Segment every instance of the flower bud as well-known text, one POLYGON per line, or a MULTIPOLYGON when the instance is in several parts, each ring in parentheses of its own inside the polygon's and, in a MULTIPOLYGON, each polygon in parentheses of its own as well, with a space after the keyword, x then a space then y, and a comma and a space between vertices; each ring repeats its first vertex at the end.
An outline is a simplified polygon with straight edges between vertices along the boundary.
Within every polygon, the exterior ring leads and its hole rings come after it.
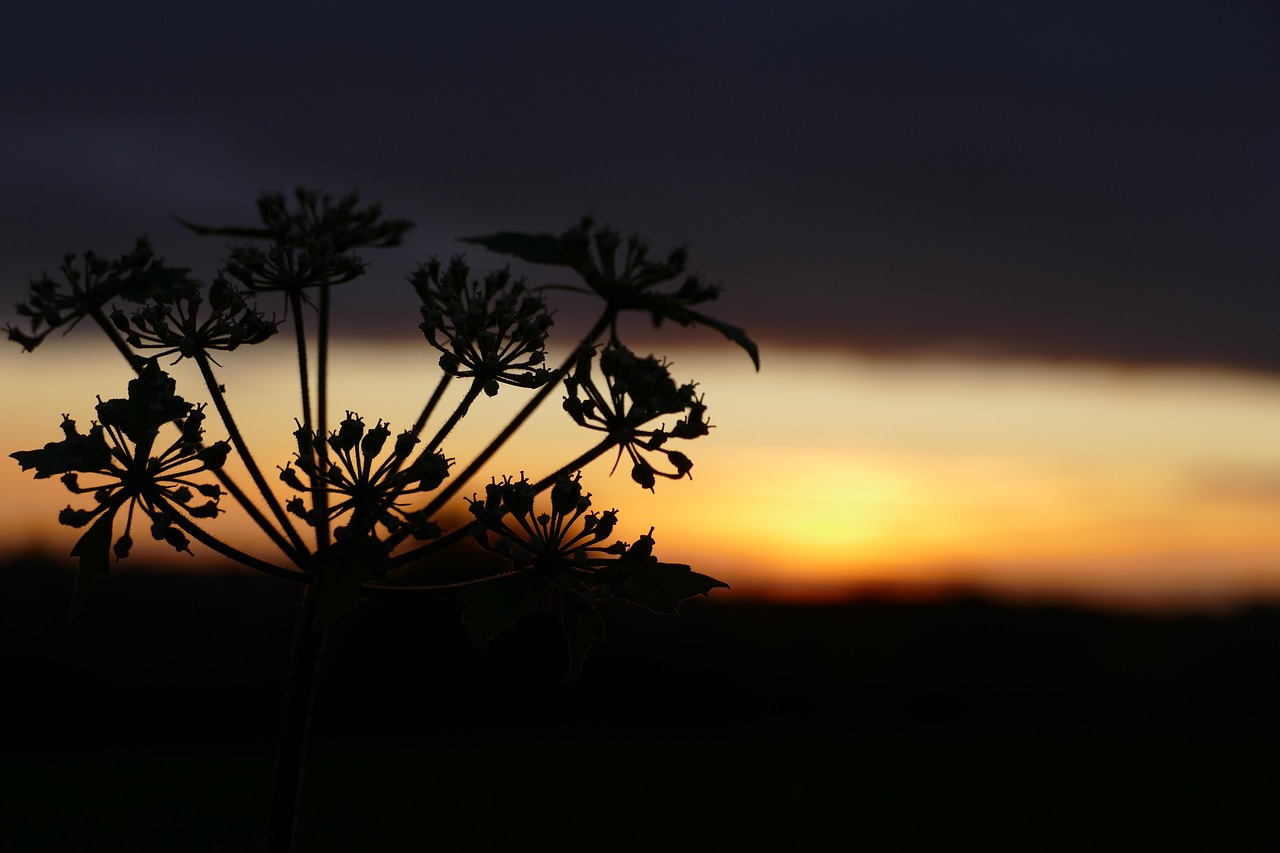
POLYGON ((556 479, 551 491, 551 501, 554 512, 559 515, 568 515, 577 511, 582 494, 580 482, 580 476, 572 479, 568 476, 562 475, 556 479))
POLYGON ((224 466, 230 451, 230 445, 225 439, 205 448, 197 453, 195 458, 202 462, 207 470, 216 471, 224 466))
POLYGON ((375 427, 368 431, 361 442, 361 449, 366 458, 374 458, 381 452, 386 440, 391 435, 388 427, 379 419, 375 427))
POLYGON ((335 450, 348 451, 354 449, 361 439, 365 431, 365 425, 358 415, 348 411, 345 418, 341 423, 335 436, 331 436, 329 443, 335 450))

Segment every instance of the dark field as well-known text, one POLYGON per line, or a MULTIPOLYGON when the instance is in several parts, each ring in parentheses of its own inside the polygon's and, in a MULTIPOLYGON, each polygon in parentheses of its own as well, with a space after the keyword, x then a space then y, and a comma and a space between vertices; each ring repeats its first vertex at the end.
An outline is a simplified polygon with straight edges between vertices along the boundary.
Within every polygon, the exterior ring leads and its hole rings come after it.
MULTIPOLYGON (((1051 607, 1009 607, 971 598, 916 604, 868 601, 816 607, 720 599, 692 601, 678 620, 620 607, 605 614, 610 637, 593 651, 581 680, 562 686, 565 653, 551 620, 529 620, 481 653, 471 648, 451 598, 366 602, 335 625, 325 650, 302 817, 304 850, 361 850, 500 847, 775 846, 798 850, 967 845, 995 838, 1095 840, 1105 847, 1144 847, 1163 836, 1261 842, 1275 822, 1280 731, 1280 612, 1261 608, 1224 616, 1122 616, 1051 607)), ((0 568, 0 649, 6 729, 0 797, 0 850, 253 850, 266 825, 277 714, 299 589, 278 580, 240 575, 165 575, 125 568, 94 590, 75 625, 63 627, 72 576, 62 569, 21 562, 0 568)))

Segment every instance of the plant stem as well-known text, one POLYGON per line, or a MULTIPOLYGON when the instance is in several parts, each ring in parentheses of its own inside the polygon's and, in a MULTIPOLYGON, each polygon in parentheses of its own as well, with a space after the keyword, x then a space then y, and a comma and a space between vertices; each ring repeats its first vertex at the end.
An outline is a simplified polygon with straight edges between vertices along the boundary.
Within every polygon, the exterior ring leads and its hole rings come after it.
POLYGON ((478 396, 482 388, 482 379, 475 378, 463 398, 448 419, 437 431, 435 435, 419 456, 419 460, 434 452, 458 423, 467 413, 471 405, 478 396))
POLYGON ((275 784, 266 847, 267 853, 290 853, 293 846, 303 774, 303 764, 309 731, 312 701, 326 632, 313 630, 316 608, 315 584, 307 583, 301 609, 298 617, 285 689, 275 784))
POLYGON ((135 371, 139 370, 134 363, 135 354, 122 337, 116 327, 106 317, 99 306, 94 305, 89 308, 89 314, 104 332, 112 343, 135 371))
POLYGON ((207 355, 199 350, 195 357, 212 399, 227 432, 250 476, 257 486, 261 494, 292 544, 292 549, 280 537, 273 527, 269 532, 274 534, 273 541, 300 567, 306 559, 307 548, 260 471, 241 434, 214 374, 207 355))
POLYGON ((420 435, 431 415, 444 394, 453 377, 447 373, 442 373, 441 379, 423 409, 410 431, 415 436, 420 435))
MULTIPOLYGON (((313 426, 310 397, 309 374, 305 326, 302 314, 302 299, 299 291, 295 290, 289 293, 290 304, 294 318, 296 347, 299 371, 302 417, 302 428, 310 435, 316 435, 313 426)), ((323 481, 313 476, 312 485, 312 507, 318 507, 328 500, 323 493, 324 487, 323 481)), ((307 462, 313 472, 318 471, 317 464, 318 457, 314 441, 306 443, 307 462)), ((326 545, 327 523, 323 526, 316 525, 316 538, 317 548, 322 548, 326 545)), ((318 438, 322 445, 326 436, 319 433, 318 438)))
MULTIPOLYGON (((322 441, 318 449, 320 470, 326 470, 328 449, 327 440, 328 382, 328 365, 331 285, 323 283, 320 288, 320 300, 318 329, 316 430, 322 441)), ((328 489, 322 488, 314 492, 314 505, 317 511, 317 543, 321 549, 330 543, 330 522, 328 514, 328 489)))
POLYGON ((533 485, 533 491, 537 494, 552 486, 558 477, 570 474, 582 468, 612 448, 618 446, 617 440, 611 436, 607 436, 605 439, 570 462, 562 466, 533 485))
POLYGON ((300 380, 301 407, 302 413, 302 426, 308 430, 312 429, 312 421, 310 401, 309 375, 307 355, 307 346, 305 328, 302 313, 302 302, 301 295, 296 291, 290 291, 289 296, 291 309, 294 317, 295 339, 300 380))
POLYGON ((275 577, 298 582, 305 582, 306 576, 303 572, 278 566, 248 554, 218 539, 196 524, 179 511, 174 510, 169 513, 174 522, 186 532, 201 543, 236 562, 275 577))

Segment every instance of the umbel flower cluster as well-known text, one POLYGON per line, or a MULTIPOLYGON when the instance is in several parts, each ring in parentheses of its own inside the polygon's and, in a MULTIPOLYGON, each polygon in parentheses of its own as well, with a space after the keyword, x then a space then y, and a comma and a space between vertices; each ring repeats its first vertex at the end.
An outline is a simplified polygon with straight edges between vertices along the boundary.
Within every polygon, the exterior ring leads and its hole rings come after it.
POLYGON ((185 268, 168 266, 144 239, 116 261, 89 252, 64 258, 59 277, 40 276, 17 309, 21 324, 7 327, 9 338, 29 351, 86 320, 104 335, 134 374, 125 397, 99 401, 87 432, 64 414, 61 440, 10 455, 38 479, 55 477, 86 505, 63 509, 60 522, 83 530, 71 550, 79 565, 72 612, 79 608, 92 584, 131 551, 139 530, 183 553, 196 542, 244 565, 306 586, 305 613, 317 632, 365 596, 443 590, 462 597, 470 633, 482 645, 527 612, 559 608, 569 646, 571 676, 604 629, 598 604, 615 599, 674 614, 680 602, 725 585, 688 567, 657 560, 652 527, 628 541, 614 538, 619 513, 594 510, 581 471, 599 457, 627 458, 629 477, 645 489, 690 476, 694 463, 684 448, 710 431, 704 398, 693 382, 676 383, 664 358, 635 352, 620 338, 618 320, 625 311, 642 311, 654 322, 709 326, 746 351, 758 368, 758 350, 743 330, 700 312, 720 291, 686 270, 683 248, 654 261, 645 244, 585 219, 560 235, 502 232, 465 241, 528 264, 568 268, 580 282, 565 288, 596 300, 600 312, 557 368, 545 360, 554 318, 541 288, 503 268, 477 276, 461 255, 445 263, 432 256, 407 277, 420 302, 419 331, 438 355, 438 373, 422 378, 423 404, 417 420, 393 433, 391 424, 349 410, 331 427, 328 390, 329 328, 340 286, 365 275, 366 263, 357 251, 398 245, 411 225, 357 199, 300 190, 258 199, 259 225, 217 228, 182 222, 198 233, 231 240, 226 260, 207 285, 185 268), (260 464, 236 421, 231 400, 217 377, 221 362, 273 337, 287 323, 296 342, 301 409, 291 426, 297 452, 289 459, 260 464), (582 428, 590 438, 581 454, 535 480, 485 470, 491 458, 545 400, 559 392, 567 429, 582 428), (447 454, 473 405, 501 393, 525 395, 523 406, 508 425, 465 464, 447 454), (503 558, 507 568, 461 582, 421 583, 422 567, 440 564, 437 554, 469 538, 503 558), (248 514, 273 544, 269 553, 251 553, 215 534, 228 500, 248 514), (193 405, 178 395, 166 368, 185 360, 198 370, 207 402, 193 405), (464 501, 471 521, 450 527, 445 509, 464 501), (204 424, 211 406, 224 439, 206 442, 204 424), (460 495, 476 477, 490 480, 482 495, 460 495), (414 585, 397 581, 398 569, 419 567, 414 585), (440 403, 456 385, 460 402, 446 413, 440 403))

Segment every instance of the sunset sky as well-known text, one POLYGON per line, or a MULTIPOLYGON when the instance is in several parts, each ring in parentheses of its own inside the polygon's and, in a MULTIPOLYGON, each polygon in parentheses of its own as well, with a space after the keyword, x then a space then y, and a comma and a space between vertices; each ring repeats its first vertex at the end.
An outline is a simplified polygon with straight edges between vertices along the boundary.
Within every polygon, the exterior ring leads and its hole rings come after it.
MULTIPOLYGON (((1007 595, 1140 605, 1229 603, 1280 596, 1280 350, 1277 340, 1280 203, 1280 13, 1273 4, 1083 2, 1056 9, 1012 3, 651 3, 612 12, 585 2, 398 5, 391 3, 185 7, 135 1, 121 4, 53 3, 23 9, 1 39, 0 320, 17 322, 11 305, 68 250, 120 255, 144 232, 168 260, 209 278, 227 245, 185 233, 170 215, 216 224, 249 224, 258 192, 302 185, 362 195, 417 223, 401 249, 368 253, 370 276, 339 291, 334 406, 407 427, 434 381, 434 357, 416 329, 416 302, 404 278, 421 259, 465 250, 455 238, 506 229, 559 232, 588 212, 662 251, 687 242, 692 267, 726 288, 712 314, 745 327, 762 346, 762 370, 712 330, 626 328, 636 347, 669 356, 676 380, 698 380, 716 429, 690 446, 694 479, 645 492, 598 460, 583 476, 598 505, 618 507, 623 539, 654 529, 658 554, 727 580, 736 590, 798 597, 836 595, 860 586, 965 585, 1007 595)), ((0 353, 3 455, 57 439, 61 413, 89 422, 96 396, 122 396, 128 372, 86 327, 24 355, 15 343, 0 353)), ((287 342, 227 357, 228 391, 268 469, 287 461, 295 395, 287 342)), ((53 519, 69 497, 57 483, 39 482, 0 465, 0 543, 64 554, 75 539, 53 519)), ((586 446, 555 398, 490 474, 551 471, 586 446)), ((483 442, 521 392, 505 388, 448 452, 464 461, 468 440, 483 442)), ((582 298, 564 293, 552 346, 568 347, 592 310, 582 298)), ((548 270, 525 268, 534 284, 559 280, 548 270)), ((506 262, 472 248, 475 267, 506 262)))

